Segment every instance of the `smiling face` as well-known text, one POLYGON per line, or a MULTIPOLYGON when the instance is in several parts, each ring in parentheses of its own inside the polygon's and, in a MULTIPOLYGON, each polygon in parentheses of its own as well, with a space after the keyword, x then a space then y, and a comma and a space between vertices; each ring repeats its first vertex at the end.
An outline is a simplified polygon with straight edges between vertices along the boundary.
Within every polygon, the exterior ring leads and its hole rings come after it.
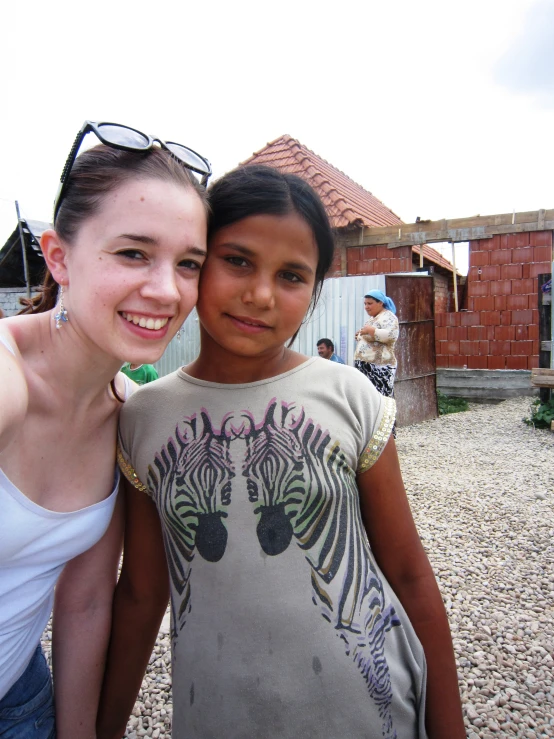
POLYGON ((199 273, 205 257, 206 241, 206 215, 202 202, 192 189, 155 179, 129 181, 108 195, 95 215, 84 222, 72 244, 65 250, 64 299, 70 320, 63 328, 77 332, 81 338, 92 342, 105 353, 122 361, 149 363, 159 360, 169 341, 196 303, 199 273))
POLYGON ((364 298, 364 307, 367 314, 372 317, 376 317, 384 308, 383 303, 374 299, 375 298, 364 298))
POLYGON ((245 218, 216 232, 211 239, 206 262, 201 275, 199 299, 197 307, 202 327, 202 357, 208 361, 224 361, 226 357, 270 360, 282 354, 285 344, 297 331, 310 305, 318 260, 318 252, 313 233, 308 224, 296 212, 284 216, 258 215, 245 218))
POLYGON ((332 348, 327 346, 326 344, 322 343, 317 346, 318 354, 321 357, 325 359, 330 359, 333 353, 333 349, 332 348))

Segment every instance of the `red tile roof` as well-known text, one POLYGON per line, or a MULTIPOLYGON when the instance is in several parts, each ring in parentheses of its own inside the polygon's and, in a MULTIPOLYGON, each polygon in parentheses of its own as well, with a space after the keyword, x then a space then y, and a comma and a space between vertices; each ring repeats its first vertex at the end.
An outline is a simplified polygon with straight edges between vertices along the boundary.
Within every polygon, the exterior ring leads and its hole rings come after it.
POLYGON ((295 174, 306 180, 317 191, 325 206, 334 228, 383 226, 401 224, 401 219, 373 195, 336 168, 288 135, 284 135, 269 143, 240 165, 264 164, 286 172, 295 174))
MULTIPOLYGON (((239 165, 264 164, 286 172, 295 174, 306 180, 319 194, 327 210, 333 228, 355 228, 403 224, 402 220, 371 193, 363 188, 339 170, 288 135, 284 135, 269 143, 239 165)), ((431 247, 423 245, 424 257, 429 261, 450 271, 454 268, 441 254, 431 247)), ((413 246, 413 252, 419 256, 420 246, 413 246)))
MULTIPOLYGON (((413 246, 412 249, 413 254, 419 258, 421 249, 423 249, 423 255, 425 259, 451 272, 454 270, 452 263, 442 256, 438 251, 426 244, 422 246, 413 246)), ((458 270, 456 274, 459 274, 458 270)))

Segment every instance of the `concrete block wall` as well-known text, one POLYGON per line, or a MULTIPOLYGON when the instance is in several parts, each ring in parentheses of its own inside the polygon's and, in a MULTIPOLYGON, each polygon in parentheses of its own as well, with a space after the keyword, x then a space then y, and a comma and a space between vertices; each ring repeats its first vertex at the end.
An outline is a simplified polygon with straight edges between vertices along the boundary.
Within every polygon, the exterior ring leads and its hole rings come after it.
POLYGON ((468 310, 457 313, 439 313, 435 315, 437 367, 500 370, 528 370, 538 367, 539 349, 538 274, 551 273, 552 257, 552 231, 541 231, 517 234, 498 235, 488 239, 469 242, 469 270, 467 280, 468 310))
POLYGON ((333 262, 329 271, 328 277, 339 277, 343 276, 342 271, 342 267, 343 253, 348 250, 343 247, 338 247, 338 245, 335 249, 333 262))
MULTIPOLYGON (((5 318, 17 314, 23 307, 19 302, 19 298, 21 297, 25 298, 27 294, 25 289, 21 290, 20 288, 0 288, 0 309, 3 311, 5 318)), ((32 297, 37 293, 32 291, 32 297)))

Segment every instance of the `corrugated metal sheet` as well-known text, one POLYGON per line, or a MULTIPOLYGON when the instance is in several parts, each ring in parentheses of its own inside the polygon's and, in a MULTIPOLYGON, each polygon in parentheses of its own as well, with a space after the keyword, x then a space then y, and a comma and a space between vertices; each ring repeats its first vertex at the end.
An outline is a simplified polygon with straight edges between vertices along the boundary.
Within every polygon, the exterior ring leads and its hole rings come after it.
POLYGON ((181 329, 180 338, 175 337, 168 346, 161 359, 154 365, 157 370, 160 377, 164 376, 191 362, 198 356, 200 347, 200 339, 198 319, 196 308, 191 313, 181 329))
MULTIPOLYGON (((330 338, 335 345, 335 350, 347 364, 352 365, 355 346, 354 334, 364 324, 366 317, 363 307, 363 296, 371 289, 385 290, 385 275, 375 276, 354 276, 329 279, 325 281, 321 296, 313 314, 301 328, 298 336, 293 345, 293 349, 309 356, 317 356, 317 341, 321 338, 330 338)), ((198 354, 200 346, 198 319, 195 309, 182 327, 181 339, 173 339, 160 361, 155 365, 159 375, 163 376, 194 360, 198 354)))
POLYGON ((348 365, 353 365, 356 342, 354 337, 357 330, 362 327, 367 319, 363 306, 363 296, 371 289, 385 290, 385 275, 374 276, 354 276, 329 279, 325 281, 321 296, 313 314, 301 329, 299 334, 293 345, 293 349, 309 356, 317 354, 317 341, 321 338, 330 338, 335 345, 335 351, 348 365))

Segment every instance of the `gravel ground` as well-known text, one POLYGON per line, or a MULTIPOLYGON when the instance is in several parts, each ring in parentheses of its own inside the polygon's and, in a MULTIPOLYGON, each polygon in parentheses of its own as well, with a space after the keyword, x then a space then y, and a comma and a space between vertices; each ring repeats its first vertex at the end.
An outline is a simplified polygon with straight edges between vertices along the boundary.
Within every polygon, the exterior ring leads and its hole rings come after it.
MULTIPOLYGON (((494 405, 471 405, 469 412, 451 415, 399 430, 397 441, 404 479, 419 532, 439 581, 453 633, 468 739, 499 737, 541 738, 554 736, 554 433, 527 428, 520 420, 529 413, 529 398, 517 398, 494 405)), ((170 649, 166 616, 126 736, 130 739, 143 736, 171 737, 170 649)))

